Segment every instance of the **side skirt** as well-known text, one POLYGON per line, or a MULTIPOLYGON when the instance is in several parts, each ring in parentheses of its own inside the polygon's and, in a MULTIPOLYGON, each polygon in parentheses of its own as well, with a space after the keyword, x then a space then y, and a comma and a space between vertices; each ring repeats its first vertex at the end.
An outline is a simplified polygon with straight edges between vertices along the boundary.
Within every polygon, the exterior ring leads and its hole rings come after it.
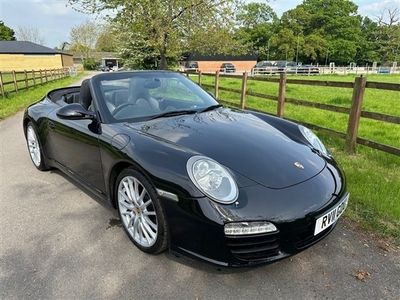
POLYGON ((107 207, 113 207, 109 204, 111 203, 106 195, 97 189, 88 184, 80 178, 80 176, 75 173, 74 172, 63 165, 57 162, 58 161, 51 160, 51 161, 50 165, 55 168, 59 170, 64 174, 68 176, 78 187, 88 194, 97 201, 97 200, 101 200, 101 204, 107 204, 107 207))

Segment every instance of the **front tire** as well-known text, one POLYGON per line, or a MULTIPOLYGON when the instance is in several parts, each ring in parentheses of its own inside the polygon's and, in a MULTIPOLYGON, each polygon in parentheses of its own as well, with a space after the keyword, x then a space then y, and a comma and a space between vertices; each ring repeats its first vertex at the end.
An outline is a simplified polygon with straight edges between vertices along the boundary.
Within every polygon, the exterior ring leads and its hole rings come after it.
POLYGON ((27 145, 30 156, 31 159, 36 168, 42 171, 48 170, 48 168, 44 160, 44 158, 41 146, 35 127, 34 127, 32 122, 27 123, 26 132, 26 137, 27 145))
POLYGON ((122 171, 118 177, 116 183, 116 196, 119 215, 125 231, 133 243, 141 250, 148 253, 155 254, 162 252, 167 248, 168 235, 167 224, 164 212, 154 187, 141 173, 132 168, 129 168, 122 171))

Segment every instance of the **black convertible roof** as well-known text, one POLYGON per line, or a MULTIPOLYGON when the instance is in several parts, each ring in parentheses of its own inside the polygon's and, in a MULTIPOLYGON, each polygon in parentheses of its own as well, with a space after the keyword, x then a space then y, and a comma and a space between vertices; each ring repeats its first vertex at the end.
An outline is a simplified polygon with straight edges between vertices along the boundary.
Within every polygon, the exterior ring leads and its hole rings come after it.
POLYGON ((51 48, 36 44, 32 42, 26 41, 0 41, 0 54, 61 54, 68 55, 72 56, 73 55, 60 51, 51 48))

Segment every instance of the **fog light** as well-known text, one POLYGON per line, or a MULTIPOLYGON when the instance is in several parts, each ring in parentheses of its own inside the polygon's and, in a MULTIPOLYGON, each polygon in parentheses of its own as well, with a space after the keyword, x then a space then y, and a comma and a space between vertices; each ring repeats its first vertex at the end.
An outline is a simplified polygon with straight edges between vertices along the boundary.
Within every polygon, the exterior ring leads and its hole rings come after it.
POLYGON ((277 228, 272 223, 268 222, 241 222, 237 223, 229 223, 225 224, 224 229, 225 235, 247 235, 265 233, 273 232, 277 231, 277 228))

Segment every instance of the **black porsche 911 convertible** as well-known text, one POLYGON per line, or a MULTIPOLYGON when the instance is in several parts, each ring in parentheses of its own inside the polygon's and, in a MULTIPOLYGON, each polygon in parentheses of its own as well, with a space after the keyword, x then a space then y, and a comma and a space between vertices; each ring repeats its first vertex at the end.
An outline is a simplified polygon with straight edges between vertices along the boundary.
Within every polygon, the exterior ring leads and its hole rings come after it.
POLYGON ((305 127, 270 115, 222 107, 210 94, 181 74, 161 71, 139 71, 100 74, 84 81, 80 87, 69 87, 50 91, 45 98, 27 108, 23 120, 23 126, 31 159, 39 170, 58 168, 79 182, 93 193, 118 210, 124 228, 131 241, 140 249, 149 253, 158 253, 166 249, 223 266, 247 266, 275 261, 296 253, 319 241, 331 232, 347 205, 349 195, 347 191, 343 172, 315 134, 305 127))

